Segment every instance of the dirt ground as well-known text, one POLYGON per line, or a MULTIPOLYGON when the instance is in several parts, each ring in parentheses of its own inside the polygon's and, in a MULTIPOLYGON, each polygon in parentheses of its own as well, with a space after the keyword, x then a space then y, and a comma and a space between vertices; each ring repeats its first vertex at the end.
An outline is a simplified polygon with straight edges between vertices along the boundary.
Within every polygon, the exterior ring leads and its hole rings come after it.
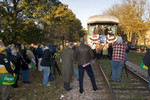
POLYGON ((16 88, 11 88, 11 95, 12 99, 10 100, 59 100, 62 93, 63 95, 66 92, 63 87, 63 85, 62 78, 59 76, 57 76, 55 81, 50 83, 51 85, 49 87, 45 86, 42 85, 43 77, 43 72, 40 72, 34 69, 35 70, 30 70, 29 77, 29 81, 30 83, 28 84, 22 83, 22 76, 20 73, 20 79, 19 77, 18 86, 20 87, 16 88))

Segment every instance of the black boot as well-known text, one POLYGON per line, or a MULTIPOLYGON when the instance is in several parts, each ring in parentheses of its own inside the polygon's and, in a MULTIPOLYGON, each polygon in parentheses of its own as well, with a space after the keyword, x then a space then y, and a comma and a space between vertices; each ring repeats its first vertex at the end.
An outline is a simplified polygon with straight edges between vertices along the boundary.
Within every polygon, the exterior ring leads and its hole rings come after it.
POLYGON ((66 90, 68 91, 72 89, 71 87, 70 89, 70 83, 68 81, 66 84, 66 90))
POLYGON ((78 91, 82 94, 83 93, 83 89, 81 89, 78 91))

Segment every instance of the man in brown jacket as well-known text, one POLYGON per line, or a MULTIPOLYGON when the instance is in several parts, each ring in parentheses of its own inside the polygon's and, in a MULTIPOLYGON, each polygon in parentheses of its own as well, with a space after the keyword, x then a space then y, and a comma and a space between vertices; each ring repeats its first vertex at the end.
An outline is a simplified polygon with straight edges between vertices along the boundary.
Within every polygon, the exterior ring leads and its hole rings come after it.
POLYGON ((97 89, 96 82, 95 84, 95 79, 93 71, 91 67, 91 64, 89 64, 94 56, 93 52, 89 46, 84 44, 84 39, 83 36, 80 40, 81 44, 80 46, 76 48, 75 53, 75 61, 79 62, 78 63, 79 77, 79 85, 80 89, 79 92, 82 93, 83 93, 83 85, 84 71, 86 70, 87 73, 91 80, 92 86, 93 86, 93 90, 96 91, 97 89))

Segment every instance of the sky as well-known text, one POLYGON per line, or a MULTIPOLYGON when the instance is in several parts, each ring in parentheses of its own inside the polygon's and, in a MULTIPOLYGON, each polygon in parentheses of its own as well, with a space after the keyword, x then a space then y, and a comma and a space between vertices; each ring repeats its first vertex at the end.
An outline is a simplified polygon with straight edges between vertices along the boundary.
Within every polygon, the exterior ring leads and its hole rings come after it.
POLYGON ((111 8, 112 5, 116 4, 120 4, 122 0, 58 0, 64 4, 67 4, 70 10, 71 9, 72 11, 81 22, 83 27, 86 29, 87 29, 87 21, 89 17, 96 15, 103 14, 103 12, 107 9, 111 8))
MULTIPOLYGON (((118 4, 119 4, 123 1, 121 0, 58 0, 64 4, 67 4, 70 10, 71 9, 72 11, 81 22, 83 27, 86 29, 87 29, 87 21, 89 17, 96 15, 103 14, 103 12, 107 9, 111 8, 113 6, 111 5, 118 4)), ((150 0, 146 0, 148 1, 146 2, 150 4, 150 0)), ((0 0, 1 1, 3 0, 0 0)))

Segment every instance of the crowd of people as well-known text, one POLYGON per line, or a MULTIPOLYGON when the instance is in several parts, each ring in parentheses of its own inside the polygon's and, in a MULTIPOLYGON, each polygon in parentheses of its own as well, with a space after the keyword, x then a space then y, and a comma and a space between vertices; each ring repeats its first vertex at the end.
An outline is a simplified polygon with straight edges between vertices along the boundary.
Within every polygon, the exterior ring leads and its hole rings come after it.
MULTIPOLYGON (((43 71, 43 86, 50 86, 49 80, 49 76, 51 71, 53 55, 59 49, 53 46, 53 44, 49 43, 44 46, 43 47, 40 43, 38 46, 33 44, 29 45, 22 45, 18 43, 16 45, 12 44, 13 45, 9 45, 2 50, 0 51, 1 65, 4 68, 0 67, 0 78, 2 74, 7 74, 12 75, 15 77, 17 74, 17 79, 13 85, 11 86, 14 88, 18 88, 18 80, 20 79, 19 76, 22 75, 22 82, 25 84, 29 84, 29 69, 35 66, 38 71, 43 71), (14 66, 15 64, 15 68, 14 70, 11 66, 11 62, 14 66), (4 69, 4 71, 1 70, 4 69)), ((97 89, 96 83, 95 81, 94 74, 92 70, 92 68, 90 64, 88 64, 83 67, 82 66, 82 65, 90 62, 94 55, 91 48, 87 45, 84 44, 84 38, 82 38, 81 40, 80 38, 81 45, 79 46, 75 45, 74 47, 72 43, 67 43, 69 44, 65 46, 67 47, 63 49, 61 53, 62 65, 62 79, 64 82, 64 89, 68 91, 72 89, 70 86, 70 83, 72 79, 73 71, 79 81, 80 90, 78 91, 81 93, 83 93, 83 83, 84 71, 86 70, 90 78, 92 83, 93 89, 95 92, 97 89), (78 73, 74 65, 76 63, 78 63, 78 73), (90 51, 90 55, 89 53, 90 51)), ((2 100, 7 100, 9 99, 10 89, 11 85, 1 85, 0 88, 0 92, 2 100)))
MULTIPOLYGON (((43 55, 43 51, 41 46, 40 43, 37 47, 37 45, 30 44, 32 45, 27 45, 25 46, 18 43, 16 45, 12 44, 8 45, 7 47, 2 44, 1 43, 0 56, 0 77, 1 79, 2 75, 13 75, 15 77, 16 75, 16 80, 14 84, 12 86, 14 88, 18 88, 18 80, 21 78, 18 76, 22 75, 22 83, 26 84, 30 83, 29 80, 29 69, 34 67, 35 66, 38 71, 42 71, 41 68, 40 62, 43 55), (15 66, 15 68, 11 67, 14 66, 15 66)), ((0 85, 0 92, 2 100, 9 100, 9 96, 11 87, 9 84, 5 84, 7 85, 0 85)))
MULTIPOLYGON (((33 44, 24 46, 25 45, 18 44, 15 46, 14 44, 10 45, 8 45, 8 47, 1 51, 1 54, 1 55, 5 56, 0 58, 4 61, 5 61, 6 58, 9 61, 6 63, 11 62, 15 65, 15 70, 14 70, 10 67, 11 65, 7 64, 10 66, 6 66, 5 63, 3 64, 6 70, 8 70, 4 73, 15 75, 13 74, 17 75, 17 79, 15 83, 11 86, 18 89, 18 81, 20 73, 22 73, 22 82, 26 84, 29 83, 30 83, 28 79, 29 77, 29 65, 36 66, 36 69, 39 71, 43 71, 43 86, 50 86, 49 81, 48 83, 50 72, 51 72, 52 62, 52 55, 56 52, 58 48, 55 48, 53 47, 54 45, 50 43, 49 43, 44 46, 40 44, 38 46, 33 44), (3 52, 7 53, 6 54, 2 53, 3 52)), ((91 62, 95 57, 94 58, 94 53, 91 48, 87 45, 85 44, 85 40, 86 39, 82 38, 80 40, 80 45, 73 45, 72 43, 68 43, 61 53, 62 65, 62 79, 64 83, 64 89, 68 91, 72 89, 70 86, 70 81, 71 83, 73 73, 75 73, 76 76, 79 81, 79 85, 80 89, 79 90, 80 93, 83 93, 83 86, 84 72, 86 71, 91 80, 92 86, 94 91, 98 90, 97 89, 97 86, 95 80, 94 73, 92 69, 91 62), (74 65, 74 64, 78 64, 78 73, 74 65)), ((109 46, 105 43, 105 45, 101 46, 99 42, 98 48, 97 46, 96 51, 96 58, 98 59, 102 58, 101 57, 102 54, 104 59, 107 58, 108 54, 108 50, 107 50, 109 46), (102 53, 101 51, 102 49, 102 53)), ((5 87, 9 87, 9 89, 5 88, 6 89, 1 89, 4 94, 2 95, 1 93, 2 100, 7 100, 4 98, 8 98, 10 86, 2 86, 5 87), (3 96, 5 95, 6 97, 3 96)), ((113 52, 112 59, 112 68, 113 66, 116 67, 114 63, 121 59, 115 59, 118 57, 113 57, 114 53, 113 52)), ((114 70, 116 69, 112 70, 112 77, 113 80, 117 80, 113 77, 115 77, 114 70)), ((0 75, 2 74, 0 71, 0 75)), ((124 58, 123 54, 121 57, 123 56, 124 58)), ((119 81, 118 78, 117 81, 119 81)))
MULTIPOLYGON (((97 60, 101 59, 105 59, 109 58, 111 60, 112 72, 111 78, 113 82, 114 81, 120 82, 121 80, 120 78, 122 69, 125 62, 126 61, 128 61, 128 56, 129 49, 125 43, 123 41, 122 37, 118 36, 116 41, 114 41, 111 45, 106 42, 104 42, 102 46, 100 42, 96 45, 95 53, 95 57, 93 52, 89 45, 85 45, 85 41, 84 37, 80 38, 80 45, 74 45, 71 43, 67 43, 65 48, 63 49, 61 53, 62 71, 62 79, 64 83, 64 88, 67 92, 68 91, 72 89, 70 85, 72 79, 73 74, 74 72, 79 82, 79 92, 82 94, 84 91, 83 86, 84 72, 86 71, 91 81, 92 86, 94 91, 98 90, 96 83, 93 70, 92 69, 92 60, 96 58, 97 60), (78 72, 76 69, 74 64, 78 64, 78 72)), ((28 66, 36 66, 37 71, 43 71, 43 86, 50 86, 49 79, 52 65, 53 66, 52 62, 54 54, 58 49, 57 47, 50 43, 49 43, 44 46, 40 44, 38 46, 33 44, 24 46, 20 44, 13 45, 8 45, 8 47, 3 49, 0 49, 0 78, 4 73, 6 74, 13 75, 13 76, 17 75, 17 79, 15 83, 11 86, 18 89, 18 81, 20 73, 22 73, 22 81, 25 85, 26 84, 30 83, 28 79, 29 77, 29 68, 33 68, 28 66), (15 65, 15 69, 14 70, 11 66, 11 62, 15 65)), ((0 86, 0 92, 2 100, 8 100, 10 92, 10 86, 8 85, 2 85, 4 86, 0 86)))

